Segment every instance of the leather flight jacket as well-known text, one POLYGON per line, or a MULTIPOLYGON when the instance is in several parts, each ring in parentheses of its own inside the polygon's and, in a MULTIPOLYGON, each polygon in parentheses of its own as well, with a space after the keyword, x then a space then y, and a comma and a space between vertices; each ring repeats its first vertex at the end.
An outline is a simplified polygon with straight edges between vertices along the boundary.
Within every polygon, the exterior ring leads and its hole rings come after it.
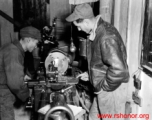
POLYGON ((113 91, 118 88, 121 84, 121 83, 125 83, 129 81, 129 74, 127 62, 127 58, 126 49, 121 37, 115 27, 108 23, 102 20, 102 18, 100 18, 97 25, 96 34, 95 38, 93 41, 89 40, 87 40, 87 53, 88 67, 89 77, 90 81, 93 86, 94 90, 94 92, 100 92, 101 90, 108 91, 113 91))

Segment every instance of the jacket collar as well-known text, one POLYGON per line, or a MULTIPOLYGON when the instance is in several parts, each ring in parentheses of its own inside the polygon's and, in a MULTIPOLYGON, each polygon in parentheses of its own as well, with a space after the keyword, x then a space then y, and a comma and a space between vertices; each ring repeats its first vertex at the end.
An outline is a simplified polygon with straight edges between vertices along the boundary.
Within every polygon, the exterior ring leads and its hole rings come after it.
MULTIPOLYGON (((97 27, 101 24, 103 23, 103 19, 100 17, 99 21, 98 19, 97 27)), ((96 30, 97 30, 97 29, 96 28, 96 30)))
POLYGON ((89 36, 88 35, 89 39, 89 40, 93 41, 95 38, 96 34, 96 30, 99 24, 101 17, 101 15, 99 15, 96 17, 96 21, 94 27, 91 32, 89 36))
POLYGON ((15 40, 14 42, 13 40, 13 43, 20 51, 24 58, 25 57, 25 53, 24 50, 19 41, 15 40))

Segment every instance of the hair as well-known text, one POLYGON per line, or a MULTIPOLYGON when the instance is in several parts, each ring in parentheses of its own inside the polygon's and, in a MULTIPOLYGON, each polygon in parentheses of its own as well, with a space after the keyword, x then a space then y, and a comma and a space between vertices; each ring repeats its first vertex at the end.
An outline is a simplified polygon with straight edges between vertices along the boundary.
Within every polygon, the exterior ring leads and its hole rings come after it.
POLYGON ((75 21, 78 23, 84 22, 82 21, 85 19, 80 18, 75 21))

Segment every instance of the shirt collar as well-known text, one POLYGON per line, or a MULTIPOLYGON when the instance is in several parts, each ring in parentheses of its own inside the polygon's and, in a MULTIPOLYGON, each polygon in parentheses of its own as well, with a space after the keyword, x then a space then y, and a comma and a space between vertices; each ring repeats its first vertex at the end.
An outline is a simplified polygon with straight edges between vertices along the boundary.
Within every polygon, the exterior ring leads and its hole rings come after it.
POLYGON ((93 41, 94 40, 96 35, 96 31, 99 19, 101 18, 101 15, 99 15, 96 17, 96 21, 94 27, 90 33, 89 37, 88 35, 89 40, 93 41))

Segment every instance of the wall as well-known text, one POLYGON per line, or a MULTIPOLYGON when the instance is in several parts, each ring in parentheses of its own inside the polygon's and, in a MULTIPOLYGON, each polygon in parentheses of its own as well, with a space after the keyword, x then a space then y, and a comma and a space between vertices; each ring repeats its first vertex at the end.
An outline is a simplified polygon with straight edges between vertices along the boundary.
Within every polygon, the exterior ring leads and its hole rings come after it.
MULTIPOLYGON (((129 69, 131 77, 133 77, 134 71, 135 73, 138 69, 138 56, 139 52, 138 51, 138 47, 140 39, 141 26, 142 10, 142 0, 130 0, 129 3, 129 8, 128 19, 128 23, 127 40, 127 45, 128 61, 129 69)), ((133 85, 133 79, 131 78, 128 90, 129 90, 129 94, 131 94, 133 89, 132 87, 133 85)))
MULTIPOLYGON (((152 78, 148 76, 143 72, 141 71, 140 78, 139 78, 142 82, 142 86, 140 91, 139 92, 139 97, 141 97, 142 101, 141 107, 135 104, 132 100, 132 92, 135 91, 135 88, 133 84, 133 74, 134 76, 136 72, 140 71, 139 69, 140 65, 140 55, 141 45, 143 30, 144 14, 145 0, 126 0, 124 1, 120 0, 116 0, 115 3, 115 14, 114 16, 115 20, 114 24, 120 33, 126 45, 128 57, 128 63, 130 75, 130 80, 128 84, 128 96, 132 104, 131 103, 132 110, 132 114, 138 114, 136 115, 145 114, 151 116, 152 116, 152 102, 151 104, 152 96, 152 78)), ((141 120, 141 118, 131 118, 134 120, 141 120)), ((151 120, 152 118, 149 118, 149 120, 151 120)), ((143 120, 145 119, 144 117, 143 120)))
POLYGON ((116 28, 117 28, 121 35, 125 45, 127 44, 127 33, 128 19, 129 2, 129 0, 115 0, 115 7, 113 8, 115 8, 114 12, 115 10, 114 19, 114 24, 116 28))
POLYGON ((149 120, 151 120, 152 118, 152 101, 151 103, 152 99, 152 78, 147 75, 143 72, 141 72, 140 79, 141 77, 142 84, 142 88, 139 95, 142 99, 142 107, 139 107, 138 110, 138 114, 147 114, 151 117, 150 118, 149 120))
POLYGON ((69 5, 69 0, 50 0, 50 24, 51 26, 54 19, 55 18, 59 18, 56 20, 55 31, 56 38, 58 41, 65 40, 69 42, 70 41, 71 33, 71 23, 68 22, 64 19, 71 13, 71 9, 72 5, 69 5))
MULTIPOLYGON (((140 71, 140 58, 141 44, 143 32, 144 13, 145 7, 145 0, 129 0, 128 18, 127 35, 127 49, 128 59, 129 71, 131 76, 130 81, 128 87, 128 96, 132 96, 132 92, 136 90, 135 89, 133 83, 133 75, 137 74, 136 73, 136 72, 141 71, 139 75, 140 76, 139 78, 142 82, 141 90, 139 92, 139 96, 142 100, 141 107, 137 105, 132 102, 132 113, 139 115, 142 114, 147 114, 150 116, 152 116, 152 105, 151 101, 152 97, 152 87, 151 89, 152 83, 151 78, 145 74, 141 69, 140 71)), ((147 119, 145 118, 137 118, 136 120, 147 119)), ((150 118, 147 120, 151 120, 151 118, 150 118)), ((135 120, 135 118, 132 119, 135 120)))
POLYGON ((69 4, 69 0, 50 0, 50 25, 51 25, 54 18, 56 17, 64 19, 66 17, 71 13, 71 6, 69 4))
POLYGON ((100 11, 99 9, 100 14, 102 17, 102 19, 110 23, 111 23, 112 16, 113 4, 113 0, 100 0, 100 11))
POLYGON ((138 46, 140 38, 141 26, 142 6, 142 0, 129 0, 121 1, 123 0, 118 0, 116 1, 115 2, 115 10, 114 19, 115 17, 114 24, 116 28, 117 28, 121 35, 123 39, 126 46, 128 58, 127 60, 129 68, 130 76, 130 80, 128 84, 128 99, 132 100, 132 92, 134 91, 133 80, 133 76, 134 72, 138 70, 138 46), (125 3, 127 4, 124 4, 125 3))
MULTIPOLYGON (((14 37, 13 30, 13 24, 8 21, 2 17, 0 15, 0 46, 7 43, 12 41, 14 37)), ((13 18, 13 5, 12 0, 0 0, 0 10, 1 10, 8 15, 13 18)))

